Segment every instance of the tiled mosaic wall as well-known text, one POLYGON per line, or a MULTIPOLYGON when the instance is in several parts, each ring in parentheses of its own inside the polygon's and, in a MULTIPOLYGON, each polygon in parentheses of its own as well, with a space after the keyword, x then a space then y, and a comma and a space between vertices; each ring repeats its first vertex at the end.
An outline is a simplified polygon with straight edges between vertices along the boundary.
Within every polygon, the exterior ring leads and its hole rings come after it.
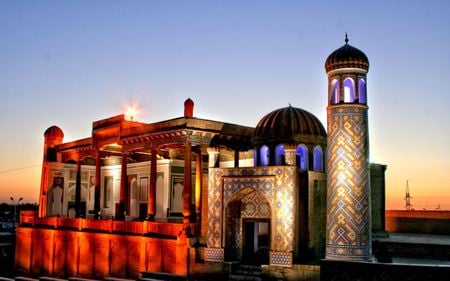
POLYGON ((370 203, 369 160, 367 107, 363 105, 345 104, 328 107, 328 149, 329 153, 328 166, 327 211, 326 258, 333 259, 360 260, 370 259, 371 254, 370 203))
POLYGON ((297 181, 297 167, 282 166, 282 167, 230 168, 232 169, 216 168, 210 168, 209 175, 209 185, 208 200, 209 204, 208 217, 208 225, 207 244, 208 248, 220 248, 225 246, 224 239, 225 230, 221 228, 225 225, 229 225, 224 220, 226 216, 225 210, 229 204, 238 200, 243 200, 243 203, 248 203, 247 195, 256 190, 258 199, 261 203, 256 210, 254 204, 252 209, 249 204, 247 209, 241 211, 255 217, 255 212, 259 212, 259 215, 270 210, 271 214, 271 240, 270 250, 278 252, 293 253, 294 247, 295 198, 297 197, 297 191, 294 186, 297 181), (270 205, 266 207, 263 205, 266 201, 270 205))

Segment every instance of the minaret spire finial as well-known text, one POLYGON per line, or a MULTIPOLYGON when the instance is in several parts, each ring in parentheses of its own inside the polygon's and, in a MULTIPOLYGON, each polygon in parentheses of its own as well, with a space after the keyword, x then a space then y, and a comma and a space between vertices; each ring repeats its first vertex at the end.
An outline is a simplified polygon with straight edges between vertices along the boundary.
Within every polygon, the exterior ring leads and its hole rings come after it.
POLYGON ((345 44, 348 44, 348 40, 349 42, 347 32, 345 32, 345 44))

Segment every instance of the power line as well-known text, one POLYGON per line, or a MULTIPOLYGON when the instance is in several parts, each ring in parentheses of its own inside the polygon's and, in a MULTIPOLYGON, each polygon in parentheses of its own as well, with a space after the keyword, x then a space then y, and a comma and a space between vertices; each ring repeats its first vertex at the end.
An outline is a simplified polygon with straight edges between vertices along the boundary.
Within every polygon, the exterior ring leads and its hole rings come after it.
POLYGON ((41 164, 37 164, 35 165, 26 166, 12 169, 11 169, 0 171, 0 174, 3 174, 17 171, 33 168, 41 166, 41 164))

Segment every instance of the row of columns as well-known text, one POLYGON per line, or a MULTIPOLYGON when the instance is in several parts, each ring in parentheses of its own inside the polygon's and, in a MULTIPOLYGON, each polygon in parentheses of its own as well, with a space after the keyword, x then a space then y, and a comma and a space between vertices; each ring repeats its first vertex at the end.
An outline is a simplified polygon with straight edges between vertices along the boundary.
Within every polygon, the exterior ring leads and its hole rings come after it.
MULTIPOLYGON (((183 223, 187 226, 191 223, 193 218, 191 209, 192 195, 192 146, 188 143, 185 147, 185 153, 184 186, 182 194, 183 202, 183 223)), ((152 221, 155 219, 156 211, 156 190, 157 168, 157 150, 152 148, 150 163, 150 177, 148 189, 148 195, 147 220, 152 221)), ((123 151, 121 165, 121 178, 119 204, 116 214, 116 219, 120 220, 124 220, 125 216, 128 211, 127 204, 127 198, 129 198, 127 167, 127 159, 129 155, 127 151, 123 151)), ((195 146, 196 161, 195 174, 195 218, 198 223, 201 219, 201 201, 202 179, 202 155, 200 146, 195 146)), ((94 209, 95 217, 97 220, 100 216, 100 195, 101 173, 101 153, 97 150, 96 155, 94 209)), ((75 201, 76 217, 82 217, 81 206, 81 158, 77 158, 77 166, 76 179, 75 201)))

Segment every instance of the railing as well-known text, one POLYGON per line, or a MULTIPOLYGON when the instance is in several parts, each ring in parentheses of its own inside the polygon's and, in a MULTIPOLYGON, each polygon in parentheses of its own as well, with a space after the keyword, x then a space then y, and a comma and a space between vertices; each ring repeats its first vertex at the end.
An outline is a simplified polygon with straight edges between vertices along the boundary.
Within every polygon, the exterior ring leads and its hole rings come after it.
MULTIPOLYGON (((83 231, 88 231, 114 233, 120 233, 138 235, 155 235, 173 237, 177 237, 183 232, 183 223, 165 222, 143 221, 135 221, 131 222, 123 221, 117 221, 110 219, 97 220, 81 218, 68 218, 52 217, 40 218, 35 211, 21 211, 20 216, 20 226, 28 226, 45 228, 64 229, 83 231)), ((195 223, 190 223, 192 235, 195 230, 195 223)))

